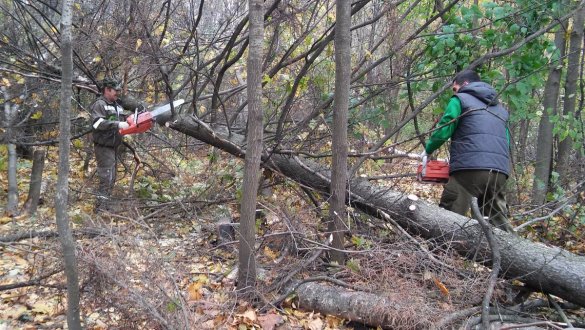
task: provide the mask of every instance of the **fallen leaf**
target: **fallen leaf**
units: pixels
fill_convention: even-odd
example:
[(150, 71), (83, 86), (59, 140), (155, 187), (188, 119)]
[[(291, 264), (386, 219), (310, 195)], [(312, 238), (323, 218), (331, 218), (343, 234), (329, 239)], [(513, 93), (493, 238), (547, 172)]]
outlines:
[(5, 319), (17, 319), (21, 316), (28, 311), (26, 307), (22, 305), (16, 305), (0, 312), (0, 318)]
[(276, 326), (280, 324), (284, 321), (282, 317), (283, 316), (281, 316), (277, 314), (265, 314), (267, 315), (262, 315), (258, 317), (258, 320), (263, 330), (274, 330)]
[(196, 301), (201, 299), (202, 295), (201, 290), (203, 283), (199, 282), (195, 282), (190, 284), (187, 288), (188, 296), (188, 301)]
[(307, 325), (310, 330), (322, 330), (324, 326), (324, 322), (319, 318), (318, 318), (311, 320)]
[(51, 315), (52, 314), (54, 310), (54, 306), (53, 305), (42, 302), (38, 302), (32, 305), (32, 311), (39, 314)]
[(444, 295), (447, 297), (449, 297), (450, 293), (446, 286), (436, 278), (433, 278), (433, 280), (436, 286), (439, 288), (443, 295)]
[(278, 258), (278, 253), (272, 250), (267, 246), (264, 249), (264, 254), (271, 259), (274, 260), (277, 258)]
[(247, 319), (252, 322), (255, 322), (257, 319), (256, 312), (252, 309), (248, 309), (247, 311), (240, 315), (241, 316), (245, 319)]

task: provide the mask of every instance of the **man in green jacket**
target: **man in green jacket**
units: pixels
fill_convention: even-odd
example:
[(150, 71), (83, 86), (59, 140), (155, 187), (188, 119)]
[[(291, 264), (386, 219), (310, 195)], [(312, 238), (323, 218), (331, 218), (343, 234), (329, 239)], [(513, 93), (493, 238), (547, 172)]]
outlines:
[(508, 211), (505, 196), (506, 181), (510, 173), (509, 136), (507, 125), (509, 113), (498, 100), (496, 91), (489, 84), (482, 82), (477, 72), (466, 70), (458, 74), (453, 81), (454, 96), (450, 100), (437, 128), (430, 137), (423, 153), (423, 169), (426, 164), (426, 159), (447, 140), (451, 139), (449, 181), (445, 186), (439, 206), (465, 216), (471, 197), (477, 197), (480, 209), (493, 225), (508, 232), (513, 232), (513, 228), (507, 218)]

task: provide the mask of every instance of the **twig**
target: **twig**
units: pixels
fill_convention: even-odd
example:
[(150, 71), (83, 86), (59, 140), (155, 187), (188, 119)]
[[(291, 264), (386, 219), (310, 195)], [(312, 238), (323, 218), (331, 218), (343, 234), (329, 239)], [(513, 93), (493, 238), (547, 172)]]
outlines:
[(63, 271), (64, 269), (65, 268), (60, 268), (56, 270), (55, 270), (31, 280), (30, 281), (11, 284), (4, 285), (0, 285), (0, 291), (10, 290), (18, 288), (26, 287), (30, 286), (39, 285), (41, 281), (58, 273)]
[(568, 327), (573, 328), (573, 326), (570, 321), (557, 302), (552, 298), (550, 294), (547, 294), (547, 298), (550, 303), (555, 309), (559, 314), (563, 322), (567, 323)]
[[(289, 283), (295, 275), (304, 269), (312, 263), (323, 253), (324, 249), (316, 249), (311, 257), (303, 262), (299, 267), (297, 267), (281, 280), (275, 282), (268, 291), (274, 291), (274, 290), (278, 291)], [(326, 246), (330, 246), (333, 238), (330, 234), (326, 242), (325, 241)]]
[[(513, 325), (499, 328), (500, 330), (509, 329), (520, 328), (525, 327), (529, 325), (540, 324), (546, 324), (556, 329), (563, 329), (558, 326), (550, 322), (527, 318), (511, 315), (489, 315), (489, 321), (511, 322), (520, 323), (525, 323), (523, 324)], [(482, 317), (473, 317), (465, 324), (464, 329), (471, 329), (481, 322)]]
[(415, 238), (411, 235), (403, 228), (393, 219), (386, 212), (379, 210), (379, 214), (384, 220), (388, 222), (392, 225), (405, 237), (417, 246), (421, 251), (425, 253), (430, 260), (435, 263), (459, 274), (462, 274), (458, 269), (439, 260), (423, 245)]
[(141, 164), (141, 161), (134, 147), (131, 146), (128, 142), (124, 141), (123, 142), (123, 143), (128, 149), (132, 151), (134, 160), (135, 160), (135, 165), (132, 173), (128, 190), (129, 191), (129, 195), (132, 196), (134, 195), (134, 184), (136, 176), (138, 169)]
[[(0, 237), (0, 243), (11, 243), (26, 239), (36, 238), (38, 237), (43, 238), (58, 237), (58, 232), (51, 230), (46, 230), (44, 231), (32, 231), (17, 233), (11, 235)], [(98, 229), (88, 228), (78, 230), (74, 230), (73, 233), (75, 235), (80, 235), (95, 236), (104, 235), (105, 233)]]
[(459, 311), (452, 313), (445, 317), (440, 320), (434, 325), (433, 329), (443, 329), (448, 328), (447, 326), (459, 319), (464, 317), (468, 317), (477, 313), (481, 311), (483, 307), (473, 307), (471, 308), (470, 308)]
[(492, 253), (492, 269), (489, 280), (487, 289), (482, 302), (482, 327), (486, 330), (490, 328), (489, 309), (490, 303), (494, 290), (500, 269), (500, 265), (501, 259), (499, 247), (496, 242), (490, 225), (484, 219), (478, 206), (477, 197), (472, 197), (471, 207), (474, 217), (480, 225), (486, 237)]
[(515, 228), (515, 231), (518, 232), (522, 229), (536, 222), (537, 222), (548, 219), (552, 217), (556, 214), (562, 210), (568, 205), (568, 201), (567, 201), (557, 208), (550, 213), (545, 216), (536, 218), (526, 222), (520, 225)]
[[(457, 320), (462, 318), (471, 316), (482, 311), (482, 306), (477, 306), (455, 312), (448, 315), (440, 320), (434, 325), (433, 329), (444, 329), (449, 328), (448, 326)], [(493, 307), (489, 309), (491, 313), (496, 314), (511, 315), (517, 315), (520, 311), (512, 308), (501, 310), (503, 309), (497, 309)]]
[(501, 327), (500, 330), (505, 330), (523, 328), (540, 326), (545, 325), (553, 328), (556, 329), (562, 330), (563, 328), (549, 321), (542, 321), (538, 322), (535, 322), (523, 324), (506, 326), (507, 327)]

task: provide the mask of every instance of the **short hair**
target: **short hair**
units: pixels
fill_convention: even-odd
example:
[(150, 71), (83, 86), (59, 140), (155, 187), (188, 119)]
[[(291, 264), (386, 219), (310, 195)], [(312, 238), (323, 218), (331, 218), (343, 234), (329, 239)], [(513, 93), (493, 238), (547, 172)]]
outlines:
[(480, 77), (475, 71), (471, 70), (464, 70), (457, 74), (453, 80), (453, 82), (459, 84), (457, 85), (461, 85), (465, 82), (471, 83), (472, 82), (477, 82), (481, 81)]

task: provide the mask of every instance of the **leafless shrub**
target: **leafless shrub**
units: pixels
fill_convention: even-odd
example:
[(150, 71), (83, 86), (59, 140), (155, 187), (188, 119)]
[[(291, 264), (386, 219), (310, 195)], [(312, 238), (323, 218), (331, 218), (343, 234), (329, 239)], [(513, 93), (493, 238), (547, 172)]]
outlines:
[(162, 253), (157, 247), (156, 240), (137, 237), (122, 236), (112, 236), (91, 242), (83, 248), (79, 256), (80, 266), (84, 270), (86, 302), (118, 316), (110, 320), (112, 324), (116, 324), (122, 327), (129, 324), (135, 326), (139, 323), (143, 328), (156, 329), (181, 329), (190, 328), (194, 321), (188, 310), (188, 307), (176, 280), (188, 277), (170, 264)]

